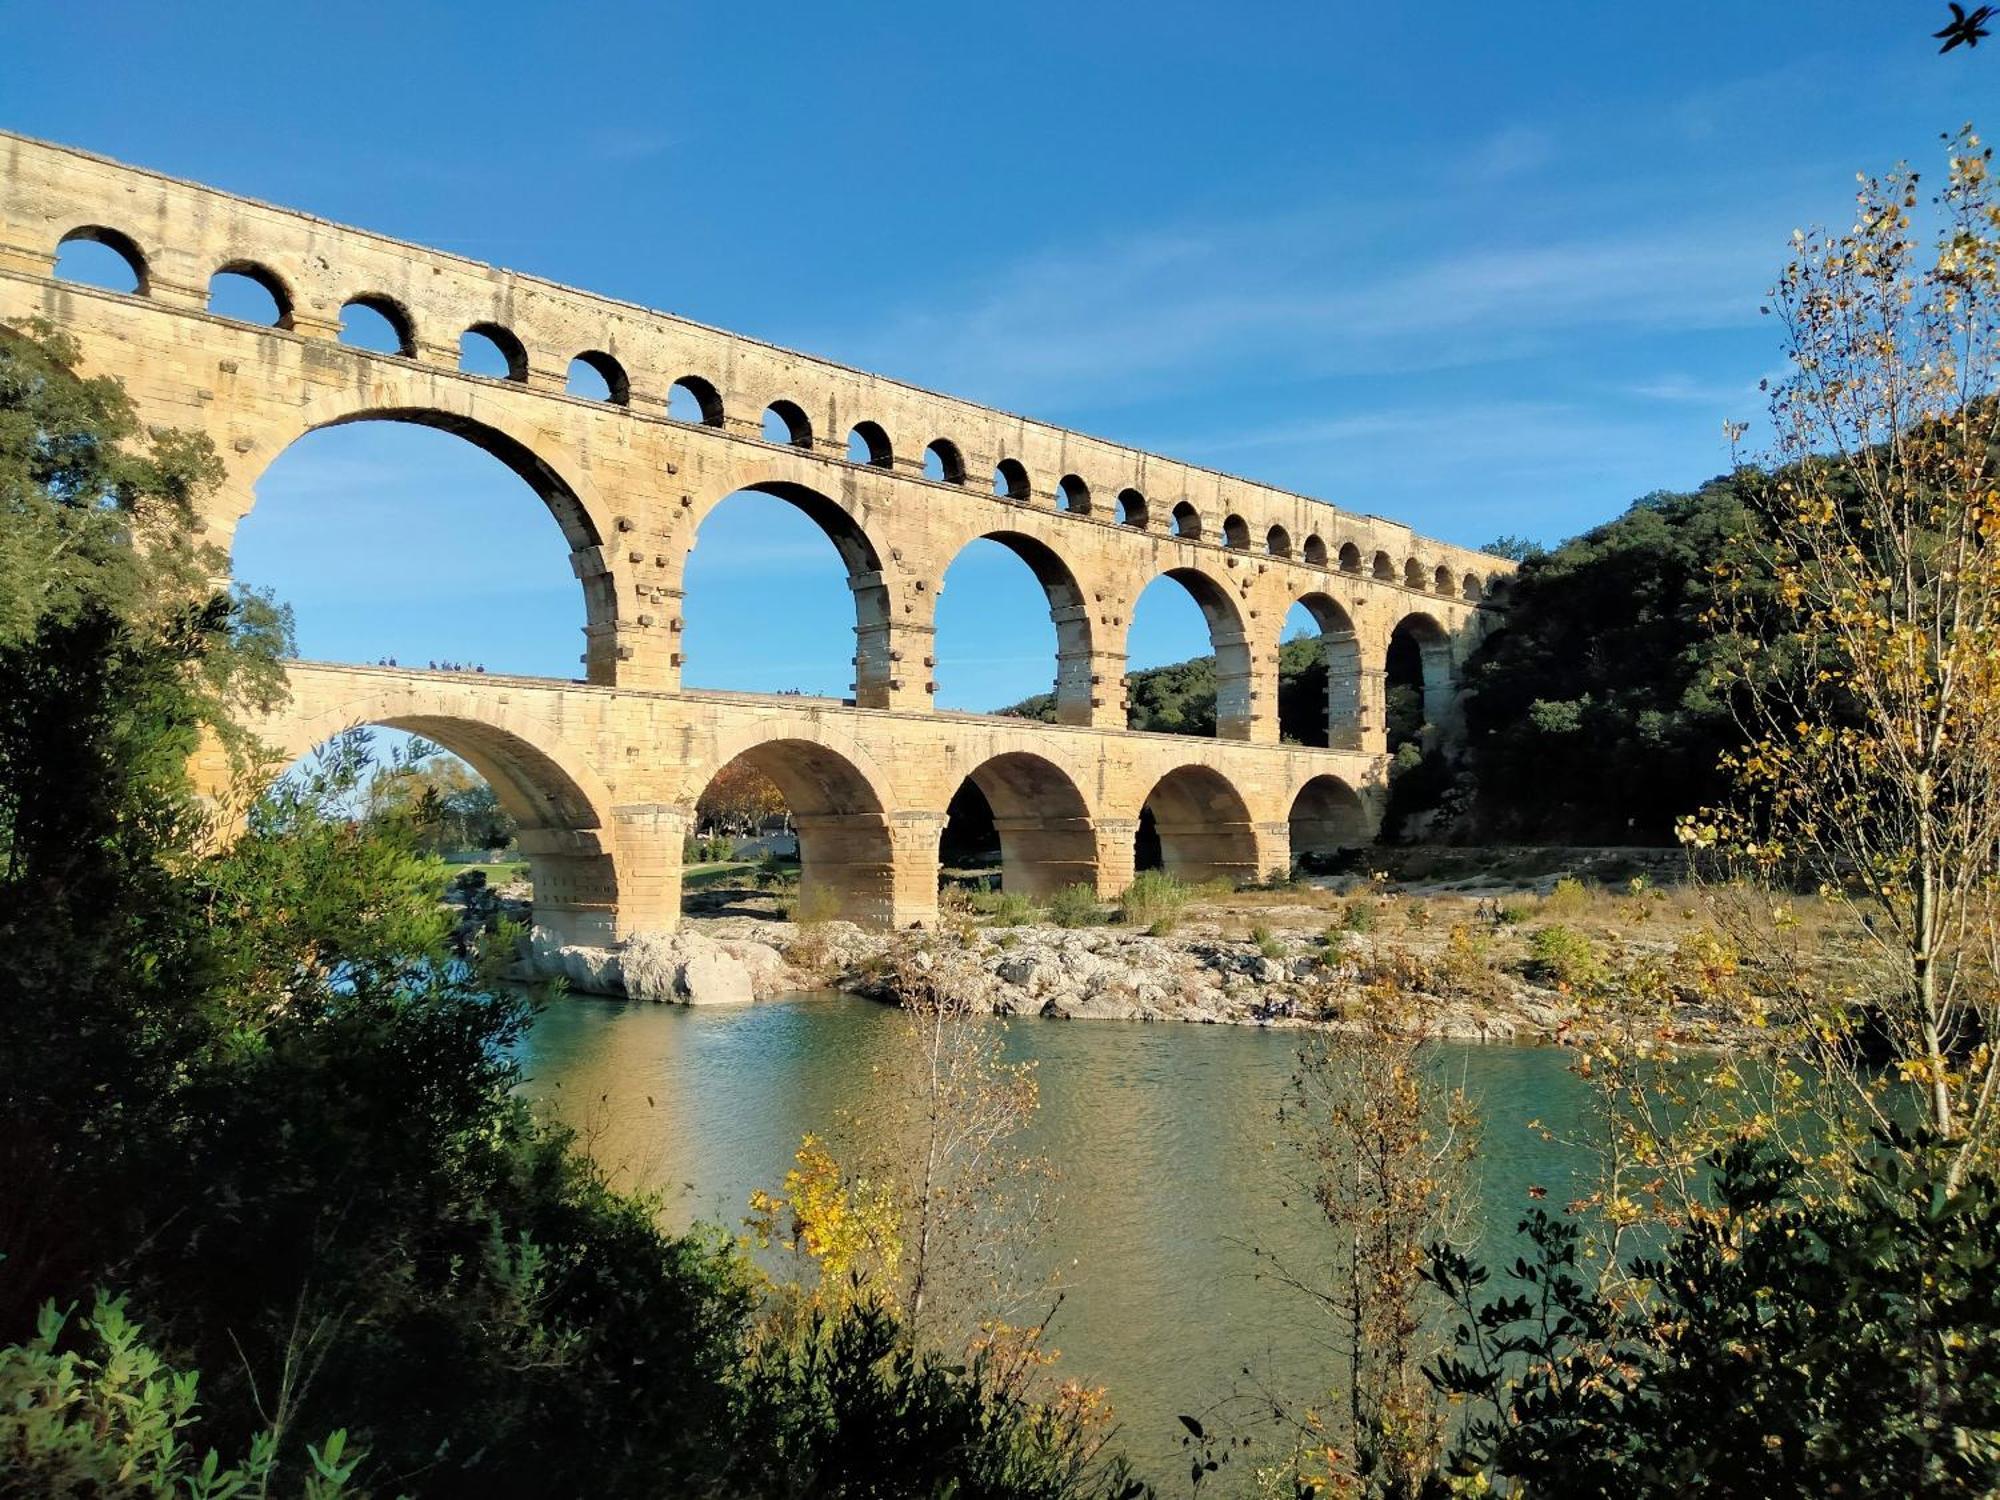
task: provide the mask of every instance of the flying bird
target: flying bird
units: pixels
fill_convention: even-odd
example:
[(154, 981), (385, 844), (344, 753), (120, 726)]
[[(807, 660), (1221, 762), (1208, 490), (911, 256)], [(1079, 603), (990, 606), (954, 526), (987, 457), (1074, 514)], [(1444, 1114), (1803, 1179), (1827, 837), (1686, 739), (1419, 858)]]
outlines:
[(1947, 53), (1962, 44), (1976, 47), (1980, 39), (1990, 34), (1986, 23), (1995, 16), (1996, 7), (1992, 5), (1980, 5), (1969, 14), (1958, 3), (1948, 3), (1953, 19), (1944, 28), (1934, 33), (1934, 37), (1945, 41), (1939, 53)]

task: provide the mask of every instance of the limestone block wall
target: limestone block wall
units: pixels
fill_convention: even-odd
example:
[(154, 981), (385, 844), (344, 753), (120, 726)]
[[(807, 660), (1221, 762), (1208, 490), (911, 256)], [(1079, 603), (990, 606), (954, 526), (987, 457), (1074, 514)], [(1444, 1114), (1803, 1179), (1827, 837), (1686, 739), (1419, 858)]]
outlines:
[[(1458, 666), (1492, 624), (1510, 564), (1413, 535), (1408, 527), (652, 311), (17, 135), (0, 133), (0, 323), (45, 318), (76, 338), (87, 370), (121, 378), (147, 422), (207, 432), (228, 470), (199, 523), (225, 553), (269, 463), (308, 431), (369, 419), (447, 430), (495, 455), (540, 494), (561, 527), (586, 610), (577, 684), (300, 665), (293, 709), (266, 727), (275, 746), (292, 753), (357, 722), (392, 723), (430, 734), (480, 767), (522, 821), (546, 922), (581, 937), (670, 924), (678, 908), (680, 839), (705, 780), (736, 754), (751, 754), (785, 789), (808, 846), (808, 886), (849, 914), (898, 923), (934, 910), (937, 836), (953, 791), (971, 775), (995, 807), (1011, 882), (1035, 891), (1086, 878), (1112, 894), (1130, 878), (1136, 820), (1150, 804), (1171, 866), (1187, 874), (1258, 874), (1286, 864), (1293, 828), (1359, 839), (1375, 826), (1384, 772), (1384, 672), (1391, 636), (1402, 627), (1421, 641), (1427, 718), (1443, 734), (1456, 718)], [(854, 680), (847, 704), (681, 692), (686, 564), (704, 516), (743, 489), (778, 496), (816, 521), (841, 553), (854, 599)], [(936, 712), (935, 604), (952, 559), (978, 538), (997, 539), (1034, 570), (1057, 628), (1056, 726)], [(1207, 742), (1125, 730), (1126, 639), (1138, 595), (1166, 575), (1202, 607), (1218, 662), (1218, 738)], [(1277, 651), (1287, 612), (1302, 601), (1320, 626), (1329, 662), (1328, 746), (1279, 745)], [(62, 245), (81, 238), (112, 246), (135, 271), (131, 294), (72, 284), (54, 275)], [(253, 277), (273, 295), (276, 322), (253, 326), (209, 311), (210, 280), (222, 271)], [(400, 347), (386, 354), (341, 343), (342, 315), (357, 304), (388, 318)], [(490, 338), (508, 364), (504, 377), (462, 371), (461, 339)], [(577, 359), (604, 378), (608, 400), (565, 393)]]
[(1005, 886), (1037, 895), (1079, 881), (1112, 898), (1130, 882), (1141, 810), (1152, 804), (1170, 870), (1188, 879), (1249, 878), (1290, 868), (1294, 825), (1341, 843), (1358, 843), (1381, 814), (1380, 761), (1367, 755), (964, 715), (862, 709), (791, 697), (626, 689), (521, 678), (299, 662), (290, 671), (292, 698), (260, 728), (279, 766), (347, 728), (375, 723), (430, 737), (475, 765), (523, 827), (521, 846), (535, 867), (537, 920), (571, 941), (607, 941), (679, 921), (681, 840), (707, 781), (728, 762), (748, 754), (781, 784), (800, 832), (805, 907), (872, 925), (907, 925), (935, 918), (939, 843), (952, 796), (968, 777), (989, 797), (1002, 835)]

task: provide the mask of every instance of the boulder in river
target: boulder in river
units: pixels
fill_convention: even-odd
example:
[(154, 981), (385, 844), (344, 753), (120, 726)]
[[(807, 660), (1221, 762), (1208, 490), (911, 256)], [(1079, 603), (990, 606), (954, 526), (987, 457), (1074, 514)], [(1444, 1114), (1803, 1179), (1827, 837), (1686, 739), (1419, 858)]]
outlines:
[(710, 938), (683, 932), (638, 932), (626, 943), (620, 955), (625, 993), (631, 998), (695, 1005), (749, 1004), (757, 998), (750, 966)]

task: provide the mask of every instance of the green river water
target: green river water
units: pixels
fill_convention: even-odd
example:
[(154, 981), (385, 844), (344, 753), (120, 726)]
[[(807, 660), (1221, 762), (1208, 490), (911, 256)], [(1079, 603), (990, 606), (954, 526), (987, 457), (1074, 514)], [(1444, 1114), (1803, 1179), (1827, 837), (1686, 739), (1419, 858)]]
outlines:
[[(1254, 1246), (1309, 1266), (1317, 1242), (1309, 1213), (1283, 1207), (1291, 1185), (1276, 1119), (1300, 1035), (1238, 1027), (1019, 1019), (1005, 1025), (1009, 1051), (1037, 1061), (1042, 1103), (1026, 1144), (1059, 1167), (1061, 1206), (1044, 1248), (1066, 1294), (1054, 1334), (1063, 1374), (1107, 1387), (1120, 1420), (1119, 1441), (1155, 1478), (1175, 1473), (1180, 1412), (1205, 1413), (1232, 1394), (1261, 1386), (1298, 1398), (1339, 1384), (1324, 1322), (1302, 1295), (1259, 1278)], [(872, 1062), (893, 1039), (894, 1011), (856, 997), (816, 996), (717, 1010), (570, 998), (548, 1007), (522, 1046), (527, 1093), (551, 1101), (620, 1184), (666, 1190), (676, 1229), (703, 1219), (739, 1228), (752, 1189), (779, 1186), (803, 1132), (828, 1132), (844, 1115), (865, 1120)], [(1577, 1158), (1527, 1122), (1569, 1138), (1580, 1132), (1584, 1093), (1558, 1049), (1466, 1045), (1451, 1048), (1447, 1066), (1463, 1077), (1483, 1116), (1478, 1190), (1489, 1252), (1513, 1255), (1513, 1231), (1533, 1184), (1558, 1204), (1570, 1196)]]

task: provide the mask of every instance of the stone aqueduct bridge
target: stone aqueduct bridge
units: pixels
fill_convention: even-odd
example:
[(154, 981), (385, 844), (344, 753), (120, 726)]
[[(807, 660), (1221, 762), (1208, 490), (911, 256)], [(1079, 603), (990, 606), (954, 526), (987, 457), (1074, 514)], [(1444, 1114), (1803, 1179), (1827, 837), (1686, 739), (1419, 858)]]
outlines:
[[(121, 378), (147, 423), (198, 429), (213, 438), (228, 475), (200, 518), (209, 538), (226, 549), (268, 464), (306, 432), (361, 420), (406, 421), (452, 432), (500, 459), (541, 495), (562, 529), (587, 607), (582, 682), (297, 663), (290, 702), (262, 730), (286, 757), (356, 723), (403, 727), (439, 741), (479, 768), (523, 826), (542, 925), (564, 941), (603, 942), (678, 921), (682, 835), (709, 777), (746, 755), (781, 785), (800, 827), (805, 906), (871, 923), (914, 923), (935, 912), (938, 842), (950, 799), (968, 776), (993, 805), (1008, 887), (1032, 892), (1082, 880), (1111, 896), (1130, 880), (1141, 809), (1151, 808), (1168, 868), (1194, 878), (1282, 870), (1299, 849), (1361, 842), (1379, 819), (1385, 774), (1384, 679), (1390, 636), (1401, 627), (1421, 643), (1427, 720), (1444, 730), (1453, 722), (1456, 667), (1493, 618), (1489, 597), (1507, 565), (1307, 498), (1164, 459), (660, 314), (18, 136), (0, 134), (0, 322), (47, 318), (79, 341), (87, 369)], [(852, 701), (682, 690), (682, 577), (698, 526), (713, 505), (743, 489), (787, 500), (821, 526), (844, 561), (856, 611)], [(933, 604), (951, 559), (976, 538), (993, 538), (1022, 558), (1045, 589), (1058, 640), (1055, 725), (934, 711)], [(1216, 739), (1129, 732), (1123, 695), (1127, 625), (1142, 589), (1162, 574), (1185, 586), (1205, 614), (1220, 667)], [(1329, 745), (1279, 744), (1276, 689), (1279, 631), (1299, 601), (1321, 626), (1329, 663)], [(132, 266), (137, 288), (127, 295), (56, 279), (59, 247), (80, 238), (111, 246)], [(211, 277), (247, 274), (273, 294), (277, 323), (254, 327), (209, 311)], [(340, 343), (343, 310), (358, 302), (390, 320), (401, 352), (376, 353)], [(480, 333), (506, 356), (504, 378), (461, 372), (461, 337)], [(577, 359), (604, 377), (608, 401), (565, 394)], [(668, 416), (675, 386), (694, 398), (695, 420)], [(765, 437), (772, 411), (785, 440)]]

